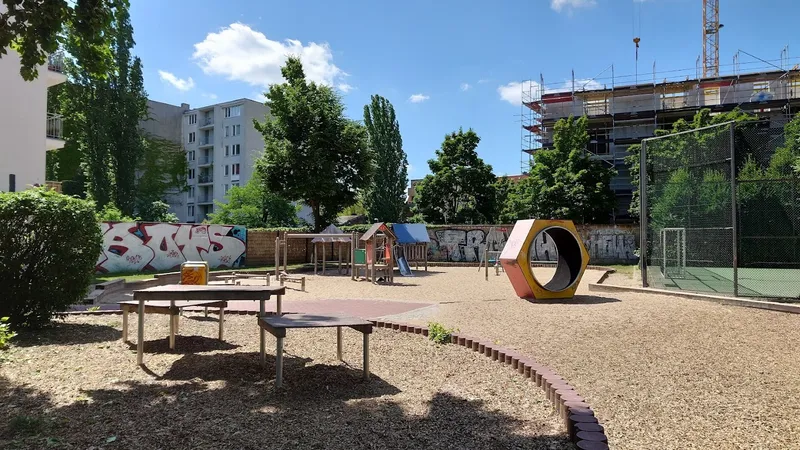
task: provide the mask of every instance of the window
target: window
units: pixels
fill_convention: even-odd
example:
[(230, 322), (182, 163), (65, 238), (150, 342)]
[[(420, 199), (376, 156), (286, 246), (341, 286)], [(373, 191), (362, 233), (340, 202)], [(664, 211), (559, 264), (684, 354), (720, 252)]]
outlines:
[(230, 167), (229, 165), (225, 165), (224, 168), (224, 176), (229, 176), (230, 171)]
[(239, 187), (240, 185), (240, 183), (238, 182), (232, 182), (231, 185), (231, 187)]
[(230, 126), (225, 126), (225, 137), (229, 137), (230, 135)]
[(240, 154), (240, 144), (235, 144), (231, 146), (231, 153), (234, 157), (235, 156)]
[(190, 198), (194, 198), (195, 196), (195, 188), (194, 186), (190, 186), (188, 190), (188, 197)]
[(196, 124), (197, 122), (197, 115), (195, 114), (190, 114), (192, 115), (188, 115), (188, 124), (191, 125)]
[(224, 112), (224, 117), (227, 118), (233, 117), (237, 117), (241, 115), (241, 107), (242, 106), (239, 105), (235, 106), (227, 107), (223, 108)]
[(16, 182), (16, 178), (15, 174), (9, 174), (9, 187), (8, 192), (16, 192), (16, 186), (15, 188)]
[(196, 139), (196, 133), (194, 132), (190, 132), (188, 135), (188, 143), (194, 143)]
[(240, 173), (240, 164), (238, 163), (236, 163), (231, 165), (231, 174), (234, 175), (239, 175)]
[(241, 134), (241, 125), (237, 124), (238, 125), (233, 125), (231, 128), (231, 134), (232, 136), (236, 136)]
[(225, 145), (225, 155), (226, 157), (230, 156), (230, 147), (229, 145)]
[(195, 177), (195, 169), (189, 169), (188, 172), (188, 179), (194, 179)]
[(194, 217), (195, 212), (195, 206), (193, 205), (189, 205), (187, 209), (188, 216), (190, 217)]
[(190, 161), (194, 161), (195, 159), (195, 151), (192, 150), (187, 152), (187, 160)]
[(228, 184), (224, 184), (223, 187), (224, 192), (223, 192), (225, 196), (227, 194), (229, 190), (229, 186)]

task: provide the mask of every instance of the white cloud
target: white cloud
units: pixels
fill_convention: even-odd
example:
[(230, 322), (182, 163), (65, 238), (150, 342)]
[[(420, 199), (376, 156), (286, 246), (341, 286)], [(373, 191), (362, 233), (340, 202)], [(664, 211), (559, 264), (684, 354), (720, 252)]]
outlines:
[(479, 84), (483, 84), (488, 82), (491, 80), (487, 79), (479, 79), (477, 83)]
[(202, 96), (212, 100), (216, 100), (218, 97), (216, 94), (212, 93), (203, 93)]
[(301, 41), (290, 39), (281, 42), (268, 39), (264, 34), (241, 23), (234, 23), (214, 33), (208, 33), (204, 40), (195, 44), (194, 60), (205, 73), (211, 75), (221, 75), (230, 80), (242, 81), (257, 86), (267, 86), (284, 81), (280, 69), (290, 54), (300, 56), (306, 76), (310, 81), (332, 86), (348, 75), (333, 63), (333, 54), (328, 44), (310, 42), (304, 45)]
[(461, 91), (468, 91), (472, 86), (468, 83), (461, 83), (460, 87)]
[(341, 83), (337, 85), (337, 87), (340, 91), (344, 93), (349, 93), (352, 89), (353, 91), (354, 87), (346, 83)]
[(571, 11), (574, 9), (593, 6), (597, 4), (595, 0), (551, 0), (550, 4), (552, 9), (560, 13), (563, 10)]
[(414, 168), (411, 163), (408, 163), (407, 166), (407, 174), (410, 175), (413, 173), (414, 169)]
[(181, 79), (177, 77), (173, 74), (165, 71), (159, 70), (158, 72), (161, 80), (166, 82), (170, 84), (177, 89), (184, 92), (190, 90), (196, 85), (191, 77), (187, 79)]
[(429, 99), (430, 97), (426, 95), (419, 93), (421, 94), (414, 94), (409, 97), (409, 101), (413, 103), (420, 103), (425, 101)]
[[(543, 93), (568, 92), (572, 90), (572, 80), (565, 80), (562, 84), (548, 85), (542, 90), (542, 86), (536, 81), (527, 80), (522, 82), (512, 82), (498, 87), (497, 91), (501, 99), (508, 102), (513, 105), (518, 106), (522, 103), (522, 97), (523, 87), (526, 92), (530, 91), (533, 96)], [(604, 85), (592, 79), (575, 79), (575, 91), (604, 89)]]
[(540, 89), (539, 83), (532, 81), (517, 82), (515, 81), (498, 87), (497, 91), (501, 99), (519, 107), (522, 101), (523, 86), (527, 92), (528, 89), (533, 90)]

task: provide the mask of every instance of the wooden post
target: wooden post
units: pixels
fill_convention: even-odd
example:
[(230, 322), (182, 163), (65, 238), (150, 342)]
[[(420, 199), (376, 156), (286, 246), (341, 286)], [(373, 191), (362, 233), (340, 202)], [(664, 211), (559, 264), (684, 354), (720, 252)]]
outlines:
[(138, 311), (138, 325), (137, 348), (137, 364), (141, 366), (143, 363), (143, 354), (144, 332), (144, 323), (145, 307), (144, 300), (139, 300)]
[(283, 247), (284, 245), (283, 255), (284, 259), (283, 264), (283, 270), (288, 273), (288, 245), (287, 232), (283, 231)]
[(368, 380), (370, 375), (369, 362), (369, 333), (363, 333), (363, 364), (364, 380)]
[(314, 275), (317, 275), (317, 243), (313, 243), (313, 259), (314, 271)]
[(337, 270), (339, 275), (341, 275), (342, 263), (342, 255), (341, 253), (342, 243), (340, 242), (337, 243), (338, 263), (338, 268)]
[(327, 245), (324, 243), (323, 242), (322, 249), (322, 274), (325, 275), (326, 265), (326, 249)]
[(224, 307), (220, 307), (219, 312), (219, 340), (223, 342), (224, 336)]
[(337, 326), (337, 359), (342, 362), (342, 328), (341, 326)]
[[(265, 343), (265, 331), (259, 323), (260, 351), (260, 358), (262, 366), (264, 366), (266, 362)], [(265, 299), (261, 298), (259, 302), (259, 315), (257, 319), (259, 322), (265, 315)]]
[(428, 248), (428, 244), (424, 244), (423, 249), (425, 261), (424, 266), (426, 273), (428, 270), (428, 254), (427, 250)]
[(175, 332), (176, 334), (175, 325), (175, 319), (176, 315), (175, 308), (175, 301), (170, 301), (169, 315), (170, 323), (169, 347), (173, 351), (175, 348)]
[(485, 280), (488, 281), (488, 273), (489, 275), (488, 266), (489, 262), (488, 255), (488, 245), (484, 250), (484, 263), (486, 267), (485, 268)]
[(356, 280), (355, 263), (356, 238), (356, 233), (354, 230), (351, 234), (350, 253), (351, 276), (351, 280)]
[(280, 232), (278, 232), (278, 236), (276, 236), (275, 245), (275, 271), (276, 279), (279, 275), (280, 263), (279, 255), (280, 243)]
[(282, 384), (283, 358), (283, 337), (277, 337), (276, 360), (276, 377), (275, 386), (280, 388)]
[(129, 312), (126, 306), (123, 308), (122, 329), (122, 339), (124, 343), (129, 341), (128, 340), (128, 320)]

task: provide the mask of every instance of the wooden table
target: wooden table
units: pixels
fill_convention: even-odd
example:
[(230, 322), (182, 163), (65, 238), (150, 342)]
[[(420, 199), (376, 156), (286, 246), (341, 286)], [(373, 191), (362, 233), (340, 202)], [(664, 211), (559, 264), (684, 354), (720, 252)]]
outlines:
[[(165, 314), (170, 316), (170, 325), (169, 348), (175, 350), (175, 335), (178, 331), (178, 326), (180, 314), (180, 310), (192, 307), (204, 307), (206, 318), (208, 308), (219, 308), (219, 340), (222, 341), (224, 336), (224, 310), (227, 306), (227, 301), (184, 301), (177, 303), (174, 301), (149, 301), (145, 303), (145, 314), (153, 313), (156, 314)], [(138, 301), (123, 301), (118, 303), (123, 313), (122, 332), (122, 336), (123, 342), (128, 342), (128, 319), (129, 313), (138, 311)]]
[[(276, 361), (276, 379), (275, 386), (279, 388), (282, 384), (283, 356), (283, 347), (286, 330), (292, 328), (316, 328), (337, 327), (337, 358), (342, 361), (342, 327), (348, 327), (363, 333), (363, 379), (369, 379), (369, 335), (372, 331), (372, 323), (359, 318), (344, 316), (328, 316), (308, 314), (286, 314), (275, 316), (267, 316), (259, 319), (260, 328), (269, 332), (277, 338)], [(265, 350), (262, 345), (261, 353), (262, 362), (265, 358)]]
[[(177, 284), (160, 286), (134, 291), (134, 300), (138, 302), (137, 364), (143, 365), (143, 357), (145, 302), (155, 300), (170, 301), (170, 307), (175, 307), (174, 301), (221, 301), (244, 300), (259, 300), (259, 318), (265, 317), (265, 301), (269, 300), (272, 295), (277, 295), (277, 303), (276, 310), (278, 314), (282, 314), (282, 296), (285, 292), (285, 288), (281, 286), (247, 286), (225, 285), (182, 285)], [(262, 365), (265, 361), (265, 334), (263, 329), (260, 329), (260, 345), (262, 357)]]

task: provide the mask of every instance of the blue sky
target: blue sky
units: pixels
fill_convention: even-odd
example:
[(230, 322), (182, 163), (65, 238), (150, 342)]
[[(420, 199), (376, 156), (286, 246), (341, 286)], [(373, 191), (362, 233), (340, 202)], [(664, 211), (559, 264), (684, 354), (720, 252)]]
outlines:
[[(146, 88), (151, 99), (176, 104), (187, 102), (194, 107), (242, 97), (257, 99), (270, 83), (280, 82), (279, 68), (287, 53), (300, 53), (308, 76), (339, 88), (351, 118), (360, 119), (371, 94), (381, 94), (394, 103), (414, 179), (428, 173), (427, 163), (449, 131), (472, 127), (482, 138), (478, 151), (498, 175), (520, 173), (519, 81), (544, 76), (546, 86), (565, 85), (574, 68), (576, 79), (591, 79), (613, 65), (616, 76), (635, 74), (634, 33), (641, 38), (638, 68), (640, 79), (652, 80), (653, 61), (658, 72), (688, 68), (693, 70), (658, 75), (659, 79), (676, 73), (692, 73), (701, 50), (701, 0), (579, 0), (423, 1), (379, 2), (363, 0), (278, 2), (249, 0), (211, 1), (134, 0), (130, 9), (137, 43), (135, 52), (144, 62)], [(720, 63), (728, 73), (735, 53), (740, 49), (767, 60), (778, 60), (783, 47), (789, 44), (789, 56), (800, 53), (800, 34), (795, 32), (800, 3), (792, 0), (721, 0)], [(742, 70), (765, 66), (743, 54), (739, 57)]]

